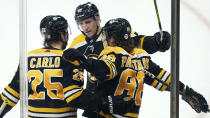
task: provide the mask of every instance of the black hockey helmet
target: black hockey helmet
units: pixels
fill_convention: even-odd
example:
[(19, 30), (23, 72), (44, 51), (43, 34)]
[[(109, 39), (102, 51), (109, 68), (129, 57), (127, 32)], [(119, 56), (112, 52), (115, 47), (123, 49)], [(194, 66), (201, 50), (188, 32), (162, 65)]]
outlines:
[(40, 27), (40, 31), (42, 35), (45, 39), (45, 43), (50, 42), (48, 41), (61, 40), (61, 36), (60, 33), (63, 33), (68, 34), (68, 28), (69, 28), (67, 20), (62, 16), (58, 15), (50, 15), (45, 17), (41, 20)]
[(127, 41), (125, 40), (130, 39), (131, 30), (131, 26), (129, 22), (126, 19), (122, 18), (115, 18), (117, 19), (112, 19), (107, 22), (103, 28), (104, 33), (105, 32), (107, 39), (111, 38), (111, 36), (114, 36), (116, 40), (121, 41)]
[(99, 13), (98, 9), (95, 4), (91, 3), (92, 2), (88, 2), (83, 4), (82, 4), (77, 7), (75, 13), (75, 17), (74, 15), (76, 22), (84, 20), (88, 18), (89, 18), (93, 17), (95, 20), (98, 15), (99, 17)]

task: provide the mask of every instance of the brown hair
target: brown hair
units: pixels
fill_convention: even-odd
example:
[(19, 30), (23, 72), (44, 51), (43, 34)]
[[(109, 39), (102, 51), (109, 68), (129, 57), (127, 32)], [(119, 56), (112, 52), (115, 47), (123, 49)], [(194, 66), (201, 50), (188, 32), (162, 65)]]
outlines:
[(130, 39), (120, 39), (116, 37), (114, 36), (116, 35), (113, 35), (115, 40), (117, 41), (115, 41), (116, 45), (117, 46), (121, 47), (129, 53), (131, 53), (135, 47), (134, 42), (134, 40)]

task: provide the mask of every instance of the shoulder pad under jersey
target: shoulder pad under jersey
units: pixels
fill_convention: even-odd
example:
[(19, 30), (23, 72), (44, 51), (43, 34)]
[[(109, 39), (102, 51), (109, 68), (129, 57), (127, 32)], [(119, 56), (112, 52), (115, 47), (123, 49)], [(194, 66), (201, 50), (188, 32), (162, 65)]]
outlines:
[(115, 46), (113, 47), (109, 46), (107, 47), (103, 50), (102, 51), (99, 56), (99, 57), (103, 55), (109, 54), (109, 53), (113, 52), (117, 54), (120, 54), (131, 55), (123, 49), (123, 48)]
[(85, 41), (86, 36), (83, 34), (81, 34), (77, 36), (71, 43), (70, 47), (68, 48), (77, 48), (81, 46), (82, 45), (86, 44), (86, 39)]
[(63, 54), (63, 50), (49, 49), (45, 49), (42, 48), (38, 49), (32, 50), (28, 52), (28, 55), (44, 55), (50, 53), (51, 55), (55, 54), (53, 55), (62, 55)]
[(138, 48), (134, 48), (131, 54), (131, 55), (135, 56), (139, 56), (137, 57), (142, 56), (149, 56), (149, 55), (145, 50)]

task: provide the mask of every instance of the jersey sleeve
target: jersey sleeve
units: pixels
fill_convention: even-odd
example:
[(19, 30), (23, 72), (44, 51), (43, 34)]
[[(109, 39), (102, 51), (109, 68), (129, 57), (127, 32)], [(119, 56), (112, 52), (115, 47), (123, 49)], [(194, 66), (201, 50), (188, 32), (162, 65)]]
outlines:
[(62, 65), (65, 65), (63, 66), (64, 78), (62, 83), (63, 85), (64, 98), (67, 103), (70, 107), (74, 107), (79, 108), (84, 110), (93, 111), (97, 111), (100, 109), (101, 101), (100, 97), (94, 93), (91, 92), (83, 88), (84, 82), (84, 76), (83, 69), (78, 68), (71, 64), (63, 60)]
[(14, 107), (18, 102), (20, 97), (19, 92), (19, 68), (18, 68), (12, 80), (4, 89), (0, 96), (1, 96), (0, 99), (0, 117), (2, 117)]
[[(91, 72), (95, 77), (96, 75), (96, 78), (102, 81), (102, 80), (105, 81), (103, 80), (108, 80), (112, 79), (116, 77), (121, 66), (121, 62), (122, 63), (119, 57), (120, 55), (124, 54), (128, 54), (125, 50), (119, 47), (108, 47), (106, 48), (101, 52), (99, 56), (99, 60), (95, 60), (95, 62), (93, 62), (93, 66), (94, 66), (92, 71)], [(104, 73), (102, 73), (98, 71), (102, 71)]]
[[(166, 91), (164, 90), (170, 91), (171, 78), (171, 74), (168, 72), (163, 68), (162, 68), (151, 60), (149, 62), (149, 67), (147, 71), (150, 72), (146, 74), (145, 83), (152, 86), (158, 90), (161, 91)], [(179, 82), (179, 91), (183, 91), (185, 86), (185, 84), (180, 81)], [(151, 75), (152, 74), (156, 77), (151, 77)]]
[(149, 53), (150, 54), (152, 54), (160, 50), (159, 49), (159, 48), (154, 36), (148, 36), (139, 34), (133, 31), (132, 30), (131, 36), (134, 41), (135, 45), (139, 48), (143, 49)]
[(88, 59), (88, 68), (86, 68), (88, 72), (92, 73), (90, 74), (97, 78), (98, 81), (104, 81), (112, 79), (117, 76), (117, 70), (118, 70), (120, 66), (120, 61), (118, 57), (117, 59), (118, 53), (125, 50), (120, 50), (123, 48), (112, 47), (108, 47), (104, 49), (99, 56), (99, 59)]
[[(165, 91), (169, 85), (171, 81), (171, 77), (169, 72), (168, 72), (164, 69), (160, 67), (160, 66), (156, 64), (151, 60), (149, 62), (149, 68), (148, 68), (146, 73), (148, 74), (146, 74), (145, 83), (146, 83), (152, 86), (158, 90), (163, 91)], [(151, 74), (155, 76), (156, 77), (152, 77)]]

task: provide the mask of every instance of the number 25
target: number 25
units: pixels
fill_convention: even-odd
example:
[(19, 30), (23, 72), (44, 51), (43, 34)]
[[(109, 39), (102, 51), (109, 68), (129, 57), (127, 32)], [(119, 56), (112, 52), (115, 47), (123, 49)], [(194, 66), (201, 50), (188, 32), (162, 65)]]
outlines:
[[(28, 73), (28, 78), (29, 84), (31, 81), (31, 87), (33, 91), (33, 94), (29, 94), (29, 99), (45, 99), (45, 91), (43, 91), (37, 92), (37, 86), (38, 86), (43, 82), (44, 82), (44, 86), (47, 90), (47, 95), (52, 99), (62, 99), (64, 98), (63, 93), (63, 87), (61, 83), (59, 82), (51, 82), (51, 77), (63, 77), (63, 73), (62, 69), (45, 69), (43, 73), (39, 70), (30, 70)], [(54, 93), (50, 90), (54, 90), (58, 93), (56, 94)], [(36, 78), (32, 81), (32, 77)]]

